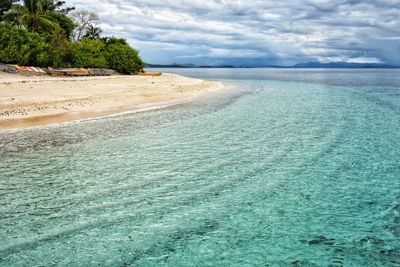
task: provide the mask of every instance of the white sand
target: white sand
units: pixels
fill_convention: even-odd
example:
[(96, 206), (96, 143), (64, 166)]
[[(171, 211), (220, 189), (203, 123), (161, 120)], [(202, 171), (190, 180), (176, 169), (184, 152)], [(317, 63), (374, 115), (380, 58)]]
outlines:
[(8, 74), (0, 72), (0, 130), (22, 127), (35, 126), (89, 118), (100, 117), (126, 111), (131, 111), (160, 106), (165, 106), (184, 102), (202, 94), (224, 88), (225, 84), (215, 81), (208, 81), (180, 76), (173, 74), (166, 74), (156, 77), (134, 76), (86, 77), (30, 77)]

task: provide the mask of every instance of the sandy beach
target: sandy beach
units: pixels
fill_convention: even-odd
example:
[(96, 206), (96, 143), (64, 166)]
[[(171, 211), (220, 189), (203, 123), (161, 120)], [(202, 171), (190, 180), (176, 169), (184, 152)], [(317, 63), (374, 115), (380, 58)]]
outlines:
[(189, 102), (194, 98), (226, 87), (222, 82), (195, 79), (166, 73), (158, 77), (130, 76), (88, 77), (28, 77), (0, 72), (0, 130), (43, 125), (84, 119), (101, 117), (128, 111), (142, 110)]

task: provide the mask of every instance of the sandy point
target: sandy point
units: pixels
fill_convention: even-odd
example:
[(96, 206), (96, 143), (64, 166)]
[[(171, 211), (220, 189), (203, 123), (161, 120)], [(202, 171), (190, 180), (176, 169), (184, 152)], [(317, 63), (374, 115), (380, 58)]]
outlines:
[(189, 102), (200, 96), (228, 88), (230, 86), (218, 81), (210, 81), (185, 77), (174, 74), (166, 73), (157, 77), (136, 76), (132, 75), (127, 76), (91, 77), (28, 77), (3, 73), (0, 72), (0, 130), (30, 127), (93, 118), (97, 118), (125, 112), (153, 109)]

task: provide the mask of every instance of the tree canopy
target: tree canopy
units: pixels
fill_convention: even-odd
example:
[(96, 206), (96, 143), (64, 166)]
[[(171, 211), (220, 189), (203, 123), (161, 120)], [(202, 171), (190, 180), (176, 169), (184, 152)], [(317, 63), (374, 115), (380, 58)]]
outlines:
[(86, 30), (86, 32), (83, 38), (92, 39), (100, 39), (100, 35), (102, 32), (101, 28), (97, 26), (93, 25), (89, 25)]
[(101, 38), (102, 30), (99, 26), (99, 19), (96, 13), (84, 10), (69, 13), (76, 8), (72, 7), (65, 7), (65, 1), (49, 0), (0, 0), (0, 17), (3, 21), (0, 25), (0, 61), (7, 63), (14, 63), (22, 65), (30, 65), (46, 67), (51, 66), (55, 67), (62, 66), (67, 66), (93, 68), (111, 68), (123, 73), (131, 73), (141, 70), (144, 66), (143, 62), (135, 49), (131, 48), (125, 39), (110, 37)]
[(0, 21), (2, 20), (2, 16), (5, 15), (3, 14), (10, 10), (13, 4), (19, 0), (1, 0), (0, 3)]
[(106, 45), (105, 57), (108, 63), (109, 68), (113, 69), (121, 73), (129, 73), (133, 70), (140, 70), (144, 68), (144, 63), (139, 56), (137, 51), (133, 49), (129, 46), (124, 44), (112, 44), (107, 46)]
[(17, 21), (20, 26), (22, 26), (29, 31), (33, 33), (37, 33), (40, 28), (44, 28), (48, 30), (54, 30), (59, 26), (55, 20), (51, 15), (50, 17), (50, 11), (45, 8), (49, 7), (46, 4), (48, 0), (24, 0), (22, 4), (14, 4), (9, 12), (8, 17), (13, 18)]
[(81, 67), (86, 68), (86, 67), (99, 68), (107, 68), (107, 62), (104, 55), (105, 45), (101, 40), (94, 40), (84, 39), (77, 42), (73, 43), (71, 49), (71, 57), (73, 65), (77, 67)]
[(45, 42), (43, 38), (37, 34), (34, 34), (24, 30), (16, 28), (8, 24), (0, 26), (0, 60), (5, 63), (16, 63), (22, 65), (31, 65), (45, 67), (53, 64), (52, 57), (51, 45)]

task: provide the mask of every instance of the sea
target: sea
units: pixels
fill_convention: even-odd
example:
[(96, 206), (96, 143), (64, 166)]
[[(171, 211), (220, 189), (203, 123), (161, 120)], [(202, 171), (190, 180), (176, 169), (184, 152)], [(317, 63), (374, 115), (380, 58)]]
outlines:
[(98, 119), (0, 133), (0, 266), (307, 266), (400, 266), (400, 69), (160, 69), (191, 77), (223, 81), (234, 86), (226, 95), (165, 108)]

